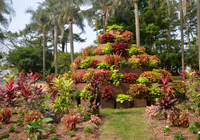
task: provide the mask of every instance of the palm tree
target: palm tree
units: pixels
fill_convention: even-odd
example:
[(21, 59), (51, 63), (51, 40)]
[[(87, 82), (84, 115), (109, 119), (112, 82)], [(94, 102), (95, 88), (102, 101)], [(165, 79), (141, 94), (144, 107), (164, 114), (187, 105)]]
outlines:
[[(0, 25), (4, 27), (6, 29), (8, 28), (9, 24), (9, 23), (12, 19), (13, 16), (15, 16), (15, 12), (11, 5), (12, 4), (12, 0), (10, 0), (10, 3), (9, 1), (1, 0), (0, 1)], [(0, 28), (0, 40), (3, 40), (4, 36), (2, 31)], [(7, 14), (9, 16), (9, 20), (7, 16)]]
[(199, 72), (200, 70), (200, 15), (199, 4), (199, 0), (196, 0), (197, 2), (196, 1), (197, 5), (197, 20), (198, 34), (198, 43), (199, 57)]
[[(73, 24), (76, 24), (82, 31), (83, 32), (84, 32), (84, 28), (85, 26), (83, 22), (83, 14), (80, 8), (80, 6), (84, 5), (88, 2), (85, 0), (62, 0), (63, 5), (64, 9), (62, 9), (62, 13), (64, 14), (63, 17), (63, 21), (66, 22), (68, 21), (69, 25), (70, 42), (71, 59), (71, 62), (75, 61), (74, 60), (74, 54), (73, 37)], [(64, 28), (61, 29), (64, 30)]]
[[(50, 26), (54, 26), (53, 27), (51, 30), (52, 38), (54, 41), (54, 51), (55, 67), (55, 72), (57, 75), (58, 71), (58, 55), (57, 51), (58, 37), (58, 29), (57, 31), (58, 27), (59, 23), (58, 23), (60, 16), (61, 15), (59, 15), (62, 9), (61, 9), (62, 7), (61, 0), (46, 0), (42, 3), (40, 3), (40, 7), (45, 7), (46, 11), (46, 13), (49, 17), (50, 20), (49, 23)], [(53, 34), (52, 30), (53, 32), (54, 30), (54, 36)]]
[[(92, 7), (86, 10), (87, 14), (87, 18), (90, 23), (91, 23), (92, 19), (96, 18), (96, 17), (98, 14), (99, 10), (101, 10), (101, 14), (103, 17), (103, 32), (105, 35), (106, 31), (106, 30), (108, 18), (109, 11), (112, 7), (114, 0), (91, 0), (91, 3)], [(116, 2), (117, 4), (117, 1)]]
[(135, 19), (136, 33), (136, 45), (139, 46), (140, 46), (140, 37), (139, 24), (139, 13), (138, 4), (138, 0), (133, 0), (135, 8)]
[(27, 26), (29, 28), (33, 30), (38, 31), (38, 33), (41, 33), (42, 31), (43, 35), (43, 77), (45, 73), (45, 63), (46, 59), (44, 58), (46, 58), (45, 53), (46, 55), (46, 37), (49, 26), (48, 27), (49, 18), (47, 14), (46, 13), (45, 9), (42, 9), (41, 7), (39, 8), (35, 11), (30, 8), (26, 10), (26, 13), (31, 13), (32, 15), (32, 19), (31, 17), (32, 23)]
[(181, 56), (182, 62), (182, 70), (184, 70), (184, 46), (183, 42), (184, 44), (183, 39), (183, 15), (182, 4), (182, 0), (179, 0), (180, 12), (180, 17), (181, 31), (181, 46), (182, 58)]

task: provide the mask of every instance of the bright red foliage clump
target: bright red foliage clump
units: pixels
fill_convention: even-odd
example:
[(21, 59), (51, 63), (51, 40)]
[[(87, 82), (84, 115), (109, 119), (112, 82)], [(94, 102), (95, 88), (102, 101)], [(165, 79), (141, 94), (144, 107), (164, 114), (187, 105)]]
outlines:
[(115, 92), (115, 90), (111, 88), (110, 84), (109, 86), (106, 86), (104, 90), (102, 92), (102, 98), (105, 100), (114, 98), (113, 97), (113, 92)]
[(132, 73), (128, 73), (124, 74), (123, 78), (123, 82), (126, 83), (135, 83), (138, 78), (138, 76), (136, 74)]
[(92, 60), (89, 65), (93, 68), (97, 68), (97, 64), (101, 62), (98, 60)]
[(129, 51), (125, 50), (129, 48), (129, 45), (125, 43), (117, 43), (112, 46), (113, 50), (112, 53), (115, 54), (119, 55), (123, 57), (128, 56), (128, 52)]
[(111, 67), (113, 65), (115, 65), (115, 68), (117, 68), (119, 63), (122, 59), (121, 57), (112, 55), (107, 55), (109, 56), (105, 56), (107, 57), (103, 60)]

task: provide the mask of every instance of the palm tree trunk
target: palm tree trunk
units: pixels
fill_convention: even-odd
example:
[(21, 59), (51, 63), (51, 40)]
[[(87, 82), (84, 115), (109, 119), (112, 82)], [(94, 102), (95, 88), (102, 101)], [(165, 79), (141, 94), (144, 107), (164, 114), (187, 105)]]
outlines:
[(184, 44), (183, 39), (183, 17), (182, 4), (182, 0), (179, 0), (180, 8), (180, 16), (181, 30), (181, 46), (182, 56), (181, 60), (182, 58), (182, 70), (184, 70), (184, 46), (183, 42)]
[(73, 27), (72, 22), (72, 18), (70, 21), (69, 19), (70, 33), (70, 44), (71, 58), (71, 62), (75, 61), (74, 60), (74, 54), (73, 41), (73, 29), (72, 25)]
[(199, 71), (200, 69), (200, 15), (199, 4), (199, 0), (197, 0), (197, 23), (198, 27), (197, 25), (198, 29), (198, 44), (199, 58)]
[(46, 54), (46, 34), (44, 30), (44, 26), (43, 28), (43, 78), (45, 78), (45, 68)]
[(139, 13), (138, 9), (139, 11), (138, 6), (138, 0), (133, 0), (135, 7), (135, 19), (136, 33), (136, 42), (137, 46), (140, 46), (140, 37), (139, 24)]
[(64, 52), (65, 44), (65, 42), (62, 42), (62, 52)]
[(57, 48), (58, 37), (57, 33), (58, 35), (57, 30), (57, 25), (55, 25), (54, 28), (54, 52), (55, 66), (55, 73), (58, 74), (58, 59)]
[(96, 21), (96, 36), (98, 36), (98, 21)]
[(106, 34), (105, 21), (105, 14), (103, 14), (103, 33)]

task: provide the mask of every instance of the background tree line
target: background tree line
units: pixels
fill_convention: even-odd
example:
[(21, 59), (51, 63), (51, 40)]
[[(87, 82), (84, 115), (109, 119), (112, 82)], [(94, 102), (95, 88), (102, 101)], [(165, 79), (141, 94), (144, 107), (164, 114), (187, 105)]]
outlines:
[[(198, 24), (197, 20), (199, 4), (199, 0), (127, 0), (125, 1), (121, 0), (46, 0), (40, 4), (35, 11), (31, 8), (27, 8), (26, 12), (32, 15), (31, 23), (27, 25), (25, 29), (17, 33), (6, 32), (1, 30), (1, 42), (6, 47), (12, 48), (6, 57), (7, 64), (14, 65), (17, 69), (27, 71), (39, 71), (45, 73), (46, 70), (50, 68), (57, 73), (62, 69), (67, 68), (77, 55), (81, 55), (81, 51), (74, 56), (74, 50), (73, 41), (84, 42), (85, 39), (80, 38), (80, 34), (73, 34), (72, 24), (74, 24), (81, 29), (83, 34), (85, 32), (84, 28), (85, 26), (83, 20), (87, 19), (90, 26), (93, 27), (97, 34), (105, 32), (107, 26), (115, 24), (123, 26), (123, 30), (128, 30), (134, 32), (134, 37), (132, 43), (145, 47), (147, 53), (157, 55), (161, 60), (160, 68), (169, 70), (173, 73), (177, 73), (188, 66), (196, 70), (199, 68), (198, 51)], [(19, 54), (30, 50), (30, 53), (34, 53), (32, 50), (39, 53), (37, 53), (28, 59), (28, 56)], [(63, 53), (68, 42), (70, 43), (70, 53)], [(89, 6), (91, 7), (86, 10), (81, 10), (81, 6)], [(13, 16), (15, 10), (11, 10), (9, 15)], [(37, 64), (38, 65), (33, 68), (35, 64), (34, 59), (38, 59)], [(6, 5), (12, 9), (10, 2), (6, 3)], [(22, 67), (21, 64), (26, 65), (27, 63), (27, 68)], [(23, 62), (17, 61), (17, 57)], [(20, 62), (19, 66), (15, 61)], [(70, 28), (65, 28), (67, 24)], [(0, 24), (4, 23), (2, 19)]]

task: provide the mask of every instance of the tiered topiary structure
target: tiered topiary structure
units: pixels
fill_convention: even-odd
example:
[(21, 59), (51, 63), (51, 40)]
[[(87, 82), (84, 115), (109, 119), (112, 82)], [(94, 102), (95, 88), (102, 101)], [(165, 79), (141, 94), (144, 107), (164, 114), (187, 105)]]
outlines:
[[(156, 56), (146, 55), (144, 47), (137, 47), (136, 45), (130, 44), (133, 37), (133, 33), (129, 31), (119, 32), (110, 31), (109, 33), (97, 36), (98, 47), (94, 50), (87, 47), (87, 48), (83, 50), (83, 58), (77, 57), (71, 65), (72, 70), (75, 72), (71, 77), (77, 90), (82, 90), (80, 97), (90, 99), (95, 98), (96, 102), (101, 102), (102, 109), (108, 107), (113, 108), (117, 107), (114, 101), (115, 101), (118, 94), (123, 94), (128, 95), (136, 99), (141, 99), (139, 100), (131, 101), (129, 107), (138, 107), (147, 105), (147, 101), (146, 99), (151, 97), (150, 93), (150, 89), (153, 83), (159, 83), (161, 74), (165, 76), (168, 74), (171, 75), (168, 71), (159, 69), (154, 69), (159, 65), (160, 61)], [(98, 88), (94, 88), (94, 84), (92, 84), (91, 80), (98, 83)], [(94, 80), (94, 75), (98, 75), (101, 80)], [(119, 97), (125, 100), (129, 98), (121, 96)], [(102, 99), (102, 102), (101, 99), (102, 97), (108, 100)], [(92, 85), (88, 85), (89, 82)], [(94, 94), (91, 92), (97, 92)]]

